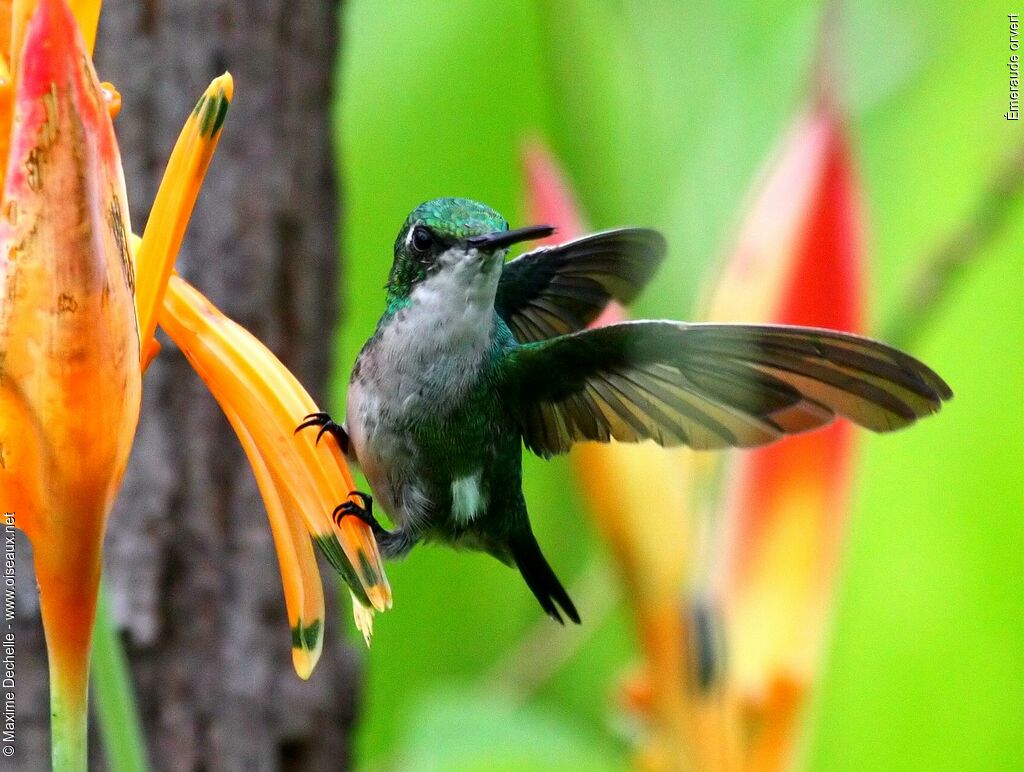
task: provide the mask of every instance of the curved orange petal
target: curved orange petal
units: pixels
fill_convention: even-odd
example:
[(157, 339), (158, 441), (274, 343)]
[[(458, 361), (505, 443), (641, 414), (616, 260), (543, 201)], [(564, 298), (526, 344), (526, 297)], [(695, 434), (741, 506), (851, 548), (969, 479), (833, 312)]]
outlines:
[(181, 131), (165, 170), (136, 255), (138, 274), (136, 297), (141, 338), (145, 352), (150, 350), (161, 302), (201, 186), (219, 140), (222, 128), (233, 94), (233, 81), (230, 73), (225, 73), (212, 81), (200, 98)]
[(310, 535), (360, 598), (380, 611), (391, 606), (391, 592), (371, 530), (357, 518), (343, 518), (340, 526), (331, 519), (332, 510), (347, 498), (355, 484), (332, 439), (327, 439), (317, 448), (314, 432), (293, 432), (304, 416), (317, 411), (314, 401), (282, 363), (252, 335), (219, 312), (207, 299), (178, 276), (171, 276), (159, 322), (193, 364), (220, 404), (238, 415), (282, 489), (297, 503), (298, 513)]
[(275, 477), (248, 430), (234, 411), (227, 407), (225, 414), (236, 433), (251, 465), (268, 514), (281, 574), (291, 635), (293, 664), (298, 675), (304, 680), (309, 678), (319, 658), (322, 649), (325, 611), (323, 590), (319, 571), (309, 536), (300, 519), (290, 515), (288, 511), (296, 506), (287, 496), (286, 489)]

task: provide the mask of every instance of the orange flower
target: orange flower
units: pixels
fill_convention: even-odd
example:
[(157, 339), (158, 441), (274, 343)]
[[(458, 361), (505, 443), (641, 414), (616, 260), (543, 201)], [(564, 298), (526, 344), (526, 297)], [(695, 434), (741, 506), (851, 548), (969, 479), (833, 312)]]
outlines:
[[(847, 421), (761, 449), (736, 454), (717, 496), (722, 456), (663, 450), (652, 445), (583, 444), (572, 452), (593, 515), (617, 562), (635, 617), (645, 662), (626, 685), (625, 703), (643, 715), (649, 732), (638, 760), (648, 768), (780, 768), (788, 758), (800, 708), (817, 665), (844, 522), (848, 512), (854, 429)], [(799, 324), (860, 332), (863, 317), (862, 252), (857, 192), (842, 125), (823, 104), (800, 120), (762, 183), (707, 307), (710, 320)], [(531, 147), (526, 157), (531, 220), (555, 223), (562, 239), (578, 235), (584, 227), (569, 189), (554, 162), (540, 146)], [(698, 554), (695, 511), (722, 509), (718, 549), (710, 555)], [(702, 667), (719, 672), (713, 690), (702, 691)], [(623, 320), (623, 309), (612, 307), (601, 317), (604, 323)], [(716, 658), (719, 617), (724, 630), (725, 656)]]
[(17, 73), (12, 92), (9, 82), (1, 92), (5, 147), (9, 148), (0, 221), (0, 308), (0, 494), (35, 547), (35, 564), (49, 656), (54, 736), (53, 759), (55, 769), (84, 768), (86, 690), (90, 641), (101, 566), (101, 547), (107, 517), (126, 465), (140, 409), (141, 375), (134, 294), (135, 268), (129, 245), (128, 211), (118, 149), (104, 99), (83, 40), (67, 7), (56, 0), (40, 0), (38, 7), (15, 3), (16, 20), (26, 19), (21, 50), (8, 53), (4, 66)]
[[(391, 593), (370, 528), (354, 517), (333, 521), (330, 513), (356, 486), (332, 437), (317, 448), (314, 432), (293, 432), (303, 417), (318, 410), (313, 400), (281, 362), (252, 335), (223, 315), (185, 281), (174, 275), (170, 281), (159, 321), (196, 369), (226, 413), (247, 452), (268, 507), (286, 591), (293, 634), (293, 654), (299, 674), (307, 678), (319, 650), (323, 616), (323, 599), (309, 541), (297, 537), (306, 531), (351, 588), (356, 605), (383, 611), (391, 606)], [(367, 615), (357, 611), (356, 620), (368, 640), (370, 632)], [(302, 581), (287, 581), (287, 577), (302, 577)]]
[[(330, 521), (330, 514), (354, 487), (351, 475), (332, 438), (325, 439), (318, 453), (311, 450), (314, 434), (290, 435), (306, 415), (317, 410), (314, 402), (284, 365), (249, 333), (225, 317), (182, 278), (172, 277), (174, 257), (178, 252), (203, 179), (211, 161), (233, 93), (232, 78), (227, 74), (213, 80), (191, 113), (174, 147), (137, 251), (138, 283), (136, 295), (145, 367), (160, 350), (153, 336), (158, 321), (209, 385), (246, 451), (266, 506), (282, 575), (296, 673), (308, 679), (320, 655), (324, 625), (324, 603), (320, 575), (308, 539), (310, 535), (352, 590), (355, 622), (369, 644), (374, 609), (383, 611), (391, 606), (391, 593), (370, 527), (353, 518), (345, 518), (339, 526)], [(166, 298), (169, 282), (175, 289)], [(252, 396), (259, 397), (254, 411)]]
[[(160, 349), (153, 336), (158, 320), (211, 387), (245, 449), (266, 504), (282, 575), (296, 671), (302, 678), (309, 678), (322, 646), (324, 611), (320, 576), (309, 544), (297, 534), (308, 531), (353, 591), (355, 621), (368, 642), (372, 626), (372, 610), (390, 608), (390, 591), (371, 531), (365, 524), (348, 517), (340, 528), (332, 532), (329, 515), (353, 487), (352, 478), (339, 454), (322, 470), (319, 456), (295, 452), (310, 443), (309, 434), (282, 442), (281, 431), (291, 432), (308, 412), (316, 412), (316, 406), (284, 365), (248, 333), (230, 321), (181, 278), (172, 278), (173, 258), (177, 254), (205, 172), (209, 166), (233, 91), (231, 77), (226, 74), (213, 81), (195, 107), (177, 141), (136, 253), (139, 273), (137, 295), (144, 364), (148, 364)], [(276, 413), (261, 413), (255, 423), (238, 402), (282, 382), (299, 395)], [(282, 467), (265, 461), (258, 448), (276, 447), (272, 458), (288, 460), (292, 475), (284, 481), (301, 495), (282, 496)], [(224, 375), (233, 376), (229, 361), (242, 361), (259, 369), (254, 381), (224, 383)], [(164, 302), (169, 281), (178, 287), (171, 301)], [(320, 455), (331, 452), (334, 441), (325, 440)], [(305, 484), (321, 486), (314, 492), (302, 492)], [(307, 464), (317, 464), (311, 479)]]
[(131, 449), (139, 411), (142, 371), (159, 349), (152, 337), (159, 316), (214, 392), (245, 448), (267, 506), (284, 584), (296, 672), (307, 679), (319, 656), (323, 631), (323, 593), (310, 535), (352, 588), (357, 623), (368, 640), (373, 610), (389, 608), (392, 597), (370, 529), (352, 518), (333, 523), (329, 515), (354, 486), (333, 438), (316, 447), (311, 436), (292, 436), (293, 428), (317, 407), (285, 367), (249, 334), (223, 316), (181, 279), (171, 278), (174, 261), (233, 94), (230, 74), (214, 79), (188, 119), (172, 155), (142, 240), (131, 235), (121, 163), (110, 117), (121, 107), (116, 90), (99, 83), (90, 58), (100, 3), (20, 0), (0, 4), (0, 40), (12, 40), (10, 51), (0, 51), (0, 151), (5, 159), (0, 225), (0, 498), (33, 543), (50, 668), (54, 768), (84, 770), (88, 668), (106, 522)]
[[(786, 764), (793, 742), (800, 704), (816, 673), (845, 522), (849, 514), (851, 473), (856, 433), (851, 423), (840, 421), (819, 431), (787, 439), (775, 445), (736, 455), (728, 473), (721, 547), (712, 570), (711, 593), (721, 605), (725, 619), (731, 687), (746, 706), (751, 742), (749, 761), (754, 768), (778, 769)], [(858, 192), (843, 125), (829, 107), (821, 104), (799, 119), (761, 184), (710, 305), (711, 319), (798, 324), (861, 332), (864, 314), (862, 234)]]

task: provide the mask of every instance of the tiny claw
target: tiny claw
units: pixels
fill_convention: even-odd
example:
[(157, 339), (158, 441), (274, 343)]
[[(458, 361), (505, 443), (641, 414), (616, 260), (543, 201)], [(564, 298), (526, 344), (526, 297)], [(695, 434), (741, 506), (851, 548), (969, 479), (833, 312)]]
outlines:
[(302, 422), (298, 425), (293, 433), (297, 433), (303, 429), (313, 426), (323, 425), (327, 422), (330, 422), (329, 414), (322, 412), (315, 412), (305, 416)]
[(363, 508), (372, 512), (372, 504), (373, 500), (371, 495), (359, 490), (354, 490), (349, 493), (349, 497), (356, 496), (361, 498)]
[(349, 437), (343, 426), (334, 421), (327, 412), (315, 412), (307, 415), (294, 431), (295, 434), (306, 428), (319, 426), (320, 428), (314, 444), (318, 445), (324, 433), (330, 433), (336, 440), (343, 453), (347, 455), (349, 447)]
[(335, 508), (332, 512), (332, 520), (340, 527), (343, 516), (359, 516), (355, 506), (352, 502), (346, 501)]
[(319, 425), (319, 420), (311, 416), (307, 416), (305, 420), (296, 427), (293, 434), (296, 434), (300, 431), (306, 428), (313, 426)]
[(355, 517), (371, 528), (375, 535), (386, 532), (372, 513), (372, 496), (360, 491), (351, 491), (348, 496), (353, 497), (358, 496), (361, 500), (360, 504), (348, 499), (336, 507), (332, 513), (332, 519), (340, 528), (342, 519), (347, 516)]

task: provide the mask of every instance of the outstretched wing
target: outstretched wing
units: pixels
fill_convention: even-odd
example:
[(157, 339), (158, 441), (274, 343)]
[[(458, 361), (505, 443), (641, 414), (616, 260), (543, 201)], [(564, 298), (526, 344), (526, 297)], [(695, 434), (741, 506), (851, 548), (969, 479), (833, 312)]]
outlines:
[(799, 327), (730, 325), (647, 321), (619, 324), (520, 346), (506, 354), (505, 396), (520, 421), (525, 444), (542, 457), (565, 452), (577, 441), (614, 439), (627, 442), (651, 439), (663, 446), (687, 445), (700, 449), (755, 446), (827, 424), (838, 414), (879, 433), (897, 429), (935, 411), (953, 394), (947, 384), (927, 366), (903, 352), (875, 341), (829, 330)]
[(597, 317), (612, 298), (624, 303), (630, 302), (651, 277), (665, 255), (665, 240), (658, 231), (638, 228), (624, 228), (592, 234), (561, 245), (540, 248), (526, 253), (504, 265), (495, 300), (496, 310), (520, 342), (538, 341), (581, 330)]

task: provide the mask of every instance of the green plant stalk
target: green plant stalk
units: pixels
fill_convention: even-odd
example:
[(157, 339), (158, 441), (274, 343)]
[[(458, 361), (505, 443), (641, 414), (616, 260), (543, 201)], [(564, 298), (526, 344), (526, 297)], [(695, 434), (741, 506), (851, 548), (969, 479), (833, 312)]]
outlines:
[(881, 338), (892, 344), (902, 347), (911, 347), (947, 299), (957, 279), (1003, 230), (1014, 214), (1018, 212), (1024, 188), (1024, 146), (1018, 146), (997, 171), (982, 193), (972, 213), (963, 223), (929, 258), (923, 261), (915, 279), (908, 286), (903, 300), (883, 326)]
[(92, 677), (93, 681), (93, 702), (108, 767), (113, 772), (145, 772), (150, 769), (145, 743), (126, 655), (111, 615), (105, 585), (101, 584), (98, 602), (96, 623), (93, 633)]
[(87, 768), (88, 666), (89, 650), (70, 652), (65, 649), (63, 654), (53, 646), (48, 646), (51, 719), (51, 752), (52, 768), (61, 772), (84, 772)]
[(87, 712), (86, 708), (87, 684), (83, 684), (81, 688), (67, 682), (62, 683), (58, 673), (54, 672), (55, 668), (50, 666), (51, 698), (51, 710), (52, 768), (64, 772), (85, 772), (87, 765)]

